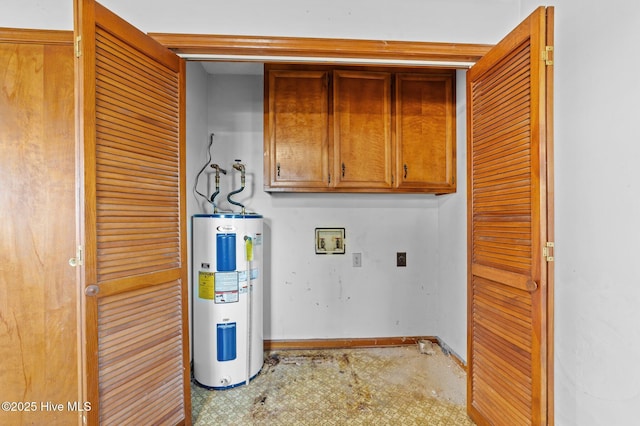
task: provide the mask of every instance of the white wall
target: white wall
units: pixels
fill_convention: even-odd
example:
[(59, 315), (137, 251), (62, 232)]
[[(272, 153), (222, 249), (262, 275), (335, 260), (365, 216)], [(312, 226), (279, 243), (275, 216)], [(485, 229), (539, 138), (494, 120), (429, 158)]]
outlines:
[[(208, 104), (207, 87), (208, 75), (200, 63), (187, 62), (186, 97), (186, 137), (188, 147), (200, 145), (201, 149), (187, 149), (186, 157), (186, 184), (188, 196), (187, 201), (187, 217), (191, 217), (193, 211), (197, 211), (199, 207), (196, 198), (192, 196), (196, 175), (193, 171), (202, 167), (202, 159), (206, 154), (206, 145), (201, 142), (206, 141), (208, 136)], [(192, 277), (191, 266), (191, 223), (189, 219), (187, 225), (189, 238), (187, 243), (189, 276), (189, 315), (190, 331), (192, 317), (191, 312), (192, 302), (191, 304), (192, 290), (191, 281)]]
[[(229, 2), (193, 0), (178, 2), (172, 0), (140, 1), (104, 0), (104, 5), (117, 11), (126, 19), (148, 32), (200, 33), (290, 36), (446, 41), (450, 42), (477, 41), (479, 33), (489, 41), (498, 38), (509, 29), (506, 24), (512, 16), (517, 15), (519, 2), (512, 0), (484, 0), (480, 2), (472, 0), (404, 0), (400, 2), (361, 0), (280, 0), (276, 3), (252, 0), (237, 0)], [(150, 14), (148, 10), (162, 10), (163, 14)], [(452, 32), (453, 25), (457, 30)]]
[[(493, 43), (509, 30), (510, 20), (519, 13), (519, 2), (515, 0), (404, 0), (400, 2), (361, 0), (280, 0), (276, 3), (256, 0), (215, 1), (201, 0), (102, 0), (102, 4), (145, 32), (225, 34), (320, 37), (402, 40), (422, 40), (452, 42)], [(0, 0), (0, 27), (56, 29), (71, 29), (73, 24), (72, 15), (73, 0)]]
[(52, 1), (36, 0), (20, 1), (22, 0), (0, 0), (0, 27), (42, 29), (65, 30), (69, 30), (73, 29), (73, 4), (74, 0), (56, 0)]
[(457, 150), (456, 154), (457, 162), (457, 193), (438, 197), (438, 210), (439, 290), (439, 301), (440, 311), (438, 337), (461, 359), (466, 360), (467, 356), (467, 242), (466, 145), (466, 71), (458, 70), (456, 75), (457, 83), (456, 91), (457, 127)]

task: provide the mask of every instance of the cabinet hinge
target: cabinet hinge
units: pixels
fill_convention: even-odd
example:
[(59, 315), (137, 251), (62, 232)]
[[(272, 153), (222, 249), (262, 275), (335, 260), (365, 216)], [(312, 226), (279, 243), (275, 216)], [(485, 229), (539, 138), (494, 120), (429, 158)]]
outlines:
[(545, 246), (543, 248), (543, 256), (547, 262), (551, 262), (555, 260), (554, 255), (553, 257), (554, 242), (546, 242)]
[(545, 50), (542, 51), (542, 59), (548, 67), (553, 65), (553, 61), (552, 54), (554, 50), (554, 46), (545, 46)]
[(83, 246), (79, 245), (76, 250), (76, 256), (72, 258), (70, 258), (68, 262), (70, 266), (75, 267), (77, 267), (83, 265)]
[(81, 36), (77, 36), (75, 40), (75, 54), (76, 58), (80, 58), (81, 56), (81, 42), (82, 38)]

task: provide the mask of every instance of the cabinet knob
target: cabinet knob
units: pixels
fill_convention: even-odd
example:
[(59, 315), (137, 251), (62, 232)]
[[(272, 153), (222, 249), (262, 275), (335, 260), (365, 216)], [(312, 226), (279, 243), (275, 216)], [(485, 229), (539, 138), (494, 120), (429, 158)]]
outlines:
[(341, 167), (342, 173), (342, 177), (345, 177), (345, 170), (346, 168), (344, 163), (342, 163)]
[(408, 167), (405, 163), (404, 166), (404, 179), (408, 178), (407, 177), (408, 171)]
[(277, 166), (277, 177), (280, 177), (280, 164), (278, 161)]

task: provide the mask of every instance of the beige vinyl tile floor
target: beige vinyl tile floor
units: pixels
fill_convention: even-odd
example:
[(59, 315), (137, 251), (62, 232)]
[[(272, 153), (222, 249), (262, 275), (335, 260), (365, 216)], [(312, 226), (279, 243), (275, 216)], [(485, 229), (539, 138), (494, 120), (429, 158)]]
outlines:
[(193, 425), (341, 425), (427, 425), (431, 426), (468, 425), (475, 424), (467, 417), (465, 404), (466, 380), (464, 370), (436, 346), (433, 355), (422, 354), (416, 345), (395, 347), (317, 350), (294, 350), (266, 352), (262, 371), (247, 385), (225, 390), (207, 390), (194, 383), (191, 388)]

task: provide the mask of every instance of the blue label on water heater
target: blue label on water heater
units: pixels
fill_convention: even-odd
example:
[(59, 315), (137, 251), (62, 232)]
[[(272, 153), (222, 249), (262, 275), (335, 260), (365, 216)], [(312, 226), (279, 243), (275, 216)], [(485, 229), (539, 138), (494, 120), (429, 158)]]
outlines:
[(236, 322), (231, 323), (225, 323), (217, 324), (217, 361), (227, 361), (236, 359)]
[(236, 270), (236, 233), (221, 233), (216, 235), (216, 270), (221, 272), (234, 271)]

